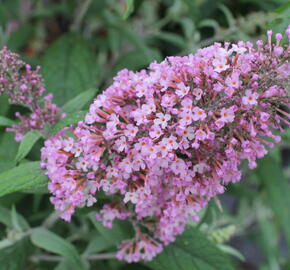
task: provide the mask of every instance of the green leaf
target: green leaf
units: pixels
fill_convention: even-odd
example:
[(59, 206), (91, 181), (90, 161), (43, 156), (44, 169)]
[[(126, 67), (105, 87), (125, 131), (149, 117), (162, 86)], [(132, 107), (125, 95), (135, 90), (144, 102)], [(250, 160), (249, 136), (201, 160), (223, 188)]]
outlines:
[(268, 265), (269, 269), (274, 269), (278, 270), (280, 269), (278, 261), (279, 249), (279, 239), (281, 236), (281, 230), (276, 226), (275, 222), (270, 222), (272, 221), (268, 218), (266, 216), (263, 212), (263, 208), (259, 208), (257, 211), (259, 231), (259, 239), (261, 250)]
[(233, 15), (228, 7), (222, 4), (221, 5), (220, 3), (219, 8), (224, 14), (228, 24), (229, 27), (234, 26), (235, 22), (235, 20), (233, 16)]
[(15, 161), (18, 162), (24, 158), (26, 157), (26, 156), (30, 151), (34, 145), (41, 137), (41, 135), (39, 131), (34, 130), (32, 131), (28, 131), (30, 132), (26, 133), (19, 146), (18, 151), (16, 156)]
[[(277, 32), (283, 33), (285, 32), (289, 24), (290, 18), (290, 3), (288, 0), (288, 2), (281, 6), (273, 12), (277, 17), (268, 25), (268, 29), (272, 29), (274, 33), (279, 33)], [(284, 34), (283, 41), (281, 41), (287, 44), (288, 44), (287, 36), (285, 35)]]
[(131, 229), (129, 224), (125, 221), (120, 222), (122, 221), (115, 220), (112, 229), (111, 229), (104, 227), (100, 221), (96, 220), (95, 215), (96, 214), (93, 213), (89, 214), (90, 219), (96, 228), (103, 237), (111, 244), (117, 245), (118, 244), (123, 240), (132, 238), (133, 234)]
[(288, 128), (285, 130), (286, 131), (281, 134), (282, 139), (286, 141), (286, 139), (289, 143), (290, 141), (290, 128)]
[(14, 134), (11, 132), (5, 132), (0, 138), (0, 173), (1, 173), (10, 169), (16, 166), (15, 157), (18, 148), (18, 144), (15, 140), (14, 138)]
[(218, 215), (219, 211), (217, 205), (213, 199), (211, 199), (207, 205), (201, 212), (201, 218), (197, 225), (197, 228), (201, 227), (202, 225), (206, 223), (207, 224), (212, 224), (218, 219)]
[(1, 270), (20, 270), (27, 269), (28, 263), (28, 259), (32, 251), (32, 246), (29, 242), (27, 238), (17, 241), (17, 242), (11, 246), (5, 248), (0, 250), (0, 265)]
[(13, 161), (15, 160), (15, 156), (17, 152), (19, 144), (19, 143), (16, 142), (14, 136), (16, 135), (11, 132), (6, 132), (0, 138), (0, 160), (5, 161)]
[(186, 49), (186, 45), (187, 45), (185, 40), (179, 35), (172, 33), (162, 31), (164, 32), (159, 32), (156, 36), (156, 38), (158, 38), (164, 41), (172, 44), (176, 46), (180, 49), (182, 50)]
[(225, 253), (226, 253), (235, 257), (244, 262), (246, 261), (245, 257), (237, 250), (232, 247), (231, 246), (222, 244), (218, 244), (217, 246), (219, 249)]
[(194, 34), (195, 28), (195, 26), (192, 20), (187, 17), (181, 17), (179, 21), (183, 30), (184, 34), (184, 36), (185, 36), (187, 40), (191, 40)]
[(145, 264), (155, 270), (201, 270), (232, 270), (234, 269), (227, 255), (225, 254), (219, 249), (210, 241), (201, 232), (194, 228), (189, 228), (180, 236), (178, 236), (175, 242), (165, 248), (163, 252), (159, 255), (152, 261)]
[(139, 36), (133, 31), (128, 27), (126, 26), (124, 22), (115, 18), (111, 13), (107, 11), (107, 12), (104, 13), (105, 18), (108, 24), (108, 29), (115, 29), (120, 35), (134, 46), (147, 60), (148, 61), (153, 61), (154, 59), (150, 49), (146, 44), (145, 40)]
[[(139, 50), (134, 50), (123, 54), (119, 57), (112, 71), (112, 76), (117, 72), (122, 69), (125, 68), (132, 70), (138, 70), (142, 68), (147, 67), (150, 63), (147, 58), (146, 59), (142, 53), (141, 55)], [(150, 50), (152, 55), (154, 59), (158, 61), (162, 59), (160, 52), (157, 50), (152, 50), (154, 49)]]
[[(0, 206), (0, 223), (6, 224), (5, 225), (9, 228), (13, 228), (12, 220), (12, 211), (7, 209), (7, 208)], [(17, 218), (19, 226), (20, 226), (24, 231), (29, 229), (29, 225), (25, 219), (24, 220), (23, 216), (18, 213), (16, 213)], [(14, 220), (15, 218), (15, 217), (13, 218)], [(13, 215), (15, 215), (14, 213)]]
[(222, 244), (229, 241), (231, 237), (235, 234), (236, 230), (236, 226), (231, 224), (224, 227), (215, 229), (208, 232), (208, 238), (213, 242), (217, 244)]
[(134, 10), (134, 0), (125, 0), (125, 10), (123, 14), (123, 19), (126, 20), (131, 14)]
[[(6, 95), (0, 95), (0, 115), (6, 115), (9, 109), (8, 96)], [(0, 16), (1, 18), (1, 13)]]
[(64, 257), (67, 261), (71, 263), (72, 269), (76, 269), (82, 270), (84, 269), (82, 260), (76, 249), (71, 243), (55, 234), (55, 233), (49, 231), (43, 228), (37, 228), (39, 229), (34, 229), (31, 234), (31, 240), (33, 244), (50, 252), (58, 254)]
[(61, 262), (53, 269), (56, 270), (71, 270), (71, 263), (69, 261), (65, 260)]
[(4, 239), (0, 241), (0, 250), (4, 248), (6, 248), (13, 245), (15, 243), (8, 239)]
[(216, 33), (218, 31), (219, 27), (219, 25), (215, 20), (211, 19), (205, 19), (201, 21), (198, 25), (199, 28), (208, 27), (212, 28), (215, 32)]
[(83, 254), (90, 254), (97, 253), (101, 251), (105, 250), (115, 245), (113, 244), (109, 241), (102, 235), (96, 234), (96, 235), (92, 237), (88, 245)]
[(5, 161), (5, 159), (4, 161), (5, 157), (0, 156), (0, 173), (1, 173), (12, 168), (16, 166), (16, 162), (14, 161), (9, 161), (11, 160)]
[(63, 128), (68, 126), (71, 125), (75, 124), (84, 119), (85, 115), (86, 115), (87, 111), (77, 111), (79, 112), (74, 112), (69, 114), (63, 119), (58, 122), (52, 129), (50, 132), (51, 135), (54, 134)]
[(62, 105), (69, 100), (75, 97), (85, 89), (96, 86), (96, 66), (94, 62), (95, 56), (85, 40), (84, 40), (78, 35), (70, 33), (62, 36), (50, 47), (48, 49), (42, 61), (43, 70), (42, 71), (48, 92), (53, 93), (55, 102), (59, 105)]
[(7, 118), (3, 116), (0, 116), (0, 126), (10, 126), (14, 124), (16, 123), (14, 121)]
[(84, 108), (83, 107), (95, 97), (98, 90), (96, 88), (93, 88), (81, 93), (80, 94), (69, 101), (62, 107), (62, 112), (69, 113), (75, 112), (80, 110)]
[(288, 14), (289, 17), (290, 15), (289, 16), (290, 7), (290, 3), (288, 2), (282, 5), (274, 11), (275, 13), (280, 14), (286, 14), (284, 15)]
[(49, 5), (41, 6), (31, 10), (31, 14), (30, 16), (34, 19), (38, 19), (47, 17), (51, 17), (57, 14), (58, 15), (63, 14), (67, 15), (69, 13), (68, 4), (66, 3), (50, 3)]
[(46, 185), (47, 181), (48, 181), (47, 177), (40, 168), (39, 162), (27, 162), (7, 171), (0, 174), (0, 197), (13, 192), (20, 191), (27, 189), (35, 189), (40, 187)]
[(11, 211), (11, 221), (14, 229), (15, 229), (20, 232), (22, 232), (22, 229), (19, 223), (19, 221), (17, 213), (14, 204)]
[(198, 12), (197, 1), (187, 0), (182, 0), (187, 6), (189, 10), (189, 15), (193, 21), (197, 20), (200, 16)]
[[(108, 27), (108, 31), (107, 29), (108, 35), (106, 45), (107, 43), (107, 45), (114, 55), (118, 55), (120, 51), (121, 43), (121, 36), (118, 30), (112, 27)], [(100, 68), (102, 67), (101, 65)]]
[(290, 249), (290, 210), (288, 206), (290, 205), (290, 199), (289, 195), (290, 191), (290, 186), (284, 174), (281, 166), (278, 160), (271, 155), (269, 155), (262, 159), (258, 161), (258, 166), (255, 172), (265, 186), (266, 195), (266, 201), (273, 210), (276, 217), (278, 221), (282, 227), (284, 231), (288, 246)]
[(8, 41), (7, 44), (10, 50), (14, 51), (18, 51), (24, 47), (29, 38), (33, 32), (33, 28), (32, 25), (26, 24), (22, 26), (15, 31), (11, 33)]

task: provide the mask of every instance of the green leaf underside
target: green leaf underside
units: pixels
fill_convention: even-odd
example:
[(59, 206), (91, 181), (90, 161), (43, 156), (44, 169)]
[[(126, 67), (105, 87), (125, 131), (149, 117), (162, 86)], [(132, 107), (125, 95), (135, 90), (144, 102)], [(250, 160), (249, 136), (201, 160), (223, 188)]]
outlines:
[(43, 172), (40, 168), (39, 162), (27, 162), (7, 171), (0, 174), (0, 197), (11, 193), (28, 189), (36, 189), (43, 186), (47, 184), (48, 180), (47, 176)]
[(39, 247), (56, 254), (58, 254), (64, 257), (70, 263), (73, 268), (72, 269), (80, 270), (84, 270), (83, 265), (81, 258), (76, 249), (71, 243), (55, 234), (47, 230), (42, 228), (34, 229), (31, 235), (31, 239), (32, 243)]
[(159, 255), (151, 262), (145, 263), (150, 267), (155, 270), (201, 270), (232, 270), (234, 269), (227, 255), (226, 255), (220, 250), (199, 231), (194, 228), (188, 228), (181, 236), (177, 237), (176, 241), (170, 245), (165, 248), (163, 252)]
[[(12, 220), (11, 216), (12, 214), (10, 210), (5, 208), (5, 207), (0, 206), (0, 223), (4, 224), (8, 227), (11, 228), (13, 227)], [(22, 229), (23, 228), (25, 230), (29, 229), (29, 226), (26, 220), (21, 215), (17, 213), (17, 218)]]
[(6, 127), (4, 126), (10, 126), (16, 123), (12, 120), (10, 120), (10, 119), (3, 116), (0, 116), (0, 127), (2, 126)]
[(20, 144), (18, 150), (15, 160), (18, 162), (24, 158), (30, 151), (34, 145), (38, 140), (41, 136), (41, 135), (39, 132), (34, 130), (35, 131), (29, 131), (29, 132), (25, 134), (24, 138), (22, 139)]

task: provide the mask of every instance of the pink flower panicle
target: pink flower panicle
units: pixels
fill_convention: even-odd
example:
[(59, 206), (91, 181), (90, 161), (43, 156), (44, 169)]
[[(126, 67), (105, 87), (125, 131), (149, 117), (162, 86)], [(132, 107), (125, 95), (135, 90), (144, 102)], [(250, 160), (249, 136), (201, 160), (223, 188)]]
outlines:
[(116, 257), (120, 260), (124, 260), (130, 263), (133, 262), (137, 262), (141, 260), (148, 261), (150, 261), (163, 250), (163, 248), (161, 244), (148, 235), (138, 232), (136, 235), (136, 237), (130, 240), (123, 241), (119, 247), (119, 251), (117, 253)]
[(43, 130), (46, 124), (52, 124), (59, 120), (59, 114), (60, 110), (56, 105), (52, 103), (52, 94), (48, 94), (47, 96), (43, 97), (45, 90), (42, 77), (39, 72), (40, 68), (39, 66), (33, 71), (29, 65), (20, 60), (18, 55), (9, 51), (5, 46), (0, 52), (0, 94), (7, 94), (9, 97), (9, 102), (12, 104), (18, 104), (26, 107), (30, 109), (31, 113), (29, 116), (23, 116), (17, 112), (16, 115), (20, 120), (20, 124), (16, 124), (6, 130), (16, 133), (15, 141), (20, 141), (25, 133), (31, 130)]
[(103, 221), (104, 226), (111, 227), (115, 218), (134, 220), (136, 237), (121, 244), (117, 258), (129, 261), (150, 260), (183, 231), (189, 220), (198, 221), (198, 213), (213, 196), (223, 193), (228, 183), (240, 181), (241, 177), (240, 165), (242, 160), (247, 160), (251, 169), (256, 167), (256, 159), (265, 156), (267, 149), (280, 141), (280, 137), (272, 133), (273, 129), (283, 131), (283, 127), (290, 125), (289, 121), (290, 115), (282, 106), (289, 107), (289, 96), (285, 89), (289, 82), (289, 46), (280, 46), (280, 35), (275, 43), (268, 42), (265, 46), (259, 41), (256, 48), (251, 42), (239, 42), (235, 44), (223, 46), (219, 43), (200, 50), (195, 54), (182, 57), (169, 57), (161, 63), (153, 62), (148, 69), (137, 72), (122, 70), (117, 74), (112, 85), (96, 98), (85, 118), (73, 131), (73, 137), (65, 130), (61, 133), (47, 140), (42, 151), (42, 165), (50, 179), (49, 189), (52, 194), (51, 200), (57, 210), (62, 211), (62, 218), (69, 221), (76, 207), (91, 206), (95, 201), (96, 192), (103, 190), (112, 201), (111, 206), (105, 205), (96, 218)]

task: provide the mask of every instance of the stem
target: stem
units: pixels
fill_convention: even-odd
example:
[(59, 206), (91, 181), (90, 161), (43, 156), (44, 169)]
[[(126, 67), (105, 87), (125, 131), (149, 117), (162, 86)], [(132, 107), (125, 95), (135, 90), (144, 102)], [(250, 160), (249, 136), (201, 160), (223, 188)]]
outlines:
[(91, 260), (97, 260), (108, 259), (112, 259), (116, 257), (116, 253), (105, 253), (103, 254), (97, 254), (87, 255), (83, 256), (84, 259)]
[(51, 255), (41, 254), (35, 254), (37, 255), (32, 255), (30, 258), (30, 260), (34, 262), (45, 261), (55, 262), (59, 262), (63, 260), (63, 257)]
[[(59, 262), (63, 260), (63, 257), (54, 255), (40, 254), (35, 254), (37, 255), (32, 255), (30, 258), (30, 260), (34, 262), (45, 261), (55, 262)], [(98, 260), (111, 259), (115, 258), (116, 254), (117, 253), (102, 253), (104, 254), (100, 254), (84, 255), (82, 257), (83, 259), (92, 260)]]
[(42, 224), (42, 227), (49, 229), (49, 228), (53, 227), (53, 225), (57, 222), (59, 218), (59, 214), (61, 213), (58, 212), (52, 212), (44, 221)]
[(77, 13), (75, 19), (70, 28), (71, 31), (76, 32), (79, 30), (80, 26), (85, 15), (89, 7), (92, 2), (92, 0), (87, 0), (85, 1), (84, 1), (82, 5), (81, 5), (79, 10), (77, 10)]

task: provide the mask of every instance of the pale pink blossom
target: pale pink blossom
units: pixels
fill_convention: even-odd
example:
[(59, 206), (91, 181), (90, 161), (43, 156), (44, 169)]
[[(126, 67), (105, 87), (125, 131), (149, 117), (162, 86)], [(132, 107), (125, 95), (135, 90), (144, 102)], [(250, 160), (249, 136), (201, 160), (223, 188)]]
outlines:
[(172, 117), (168, 114), (158, 113), (156, 114), (157, 118), (154, 120), (154, 124), (157, 125), (162, 125), (160, 126), (164, 129), (167, 125), (167, 123), (171, 118)]
[(190, 87), (184, 85), (184, 83), (180, 82), (182, 83), (178, 83), (176, 86), (177, 88), (176, 93), (179, 97), (183, 97), (188, 94), (188, 93), (190, 89)]
[(135, 137), (138, 131), (138, 128), (135, 126), (131, 124), (128, 124), (126, 127), (125, 132), (124, 130), (124, 134), (127, 138), (131, 139)]
[(239, 88), (239, 87), (241, 83), (240, 79), (239, 81), (239, 76), (240, 76), (238, 72), (233, 72), (231, 75), (226, 78), (225, 83), (231, 88)]
[(133, 203), (134, 204), (136, 204), (138, 200), (138, 196), (137, 192), (127, 192), (125, 195), (124, 199), (122, 200), (126, 203), (130, 202), (129, 201)]
[(226, 58), (218, 57), (220, 58), (215, 58), (212, 63), (214, 67), (214, 71), (218, 72), (219, 73), (226, 70), (231, 66), (227, 65), (227, 61)]
[(220, 120), (224, 122), (233, 122), (235, 117), (234, 111), (233, 108), (222, 108), (221, 113), (220, 111), (221, 116)]
[(119, 138), (121, 139), (116, 140), (115, 147), (118, 152), (126, 151), (128, 144), (126, 140), (126, 137), (122, 136), (122, 137)]
[(198, 107), (194, 107), (192, 111), (192, 118), (194, 121), (203, 120), (205, 119), (207, 115), (206, 114), (204, 110)]
[(193, 94), (196, 98), (196, 100), (200, 100), (202, 96), (203, 91), (199, 88), (195, 88), (194, 90), (193, 88)]
[(160, 127), (158, 126), (153, 126), (151, 130), (149, 132), (149, 136), (154, 139), (159, 138), (163, 133)]
[(257, 100), (259, 96), (259, 94), (258, 93), (254, 93), (250, 90), (246, 90), (245, 94), (246, 94), (242, 99), (242, 103), (245, 105), (256, 105), (258, 104)]
[(206, 134), (202, 129), (198, 129), (197, 131), (196, 129), (195, 135), (195, 139), (202, 141), (206, 139), (207, 135)]

